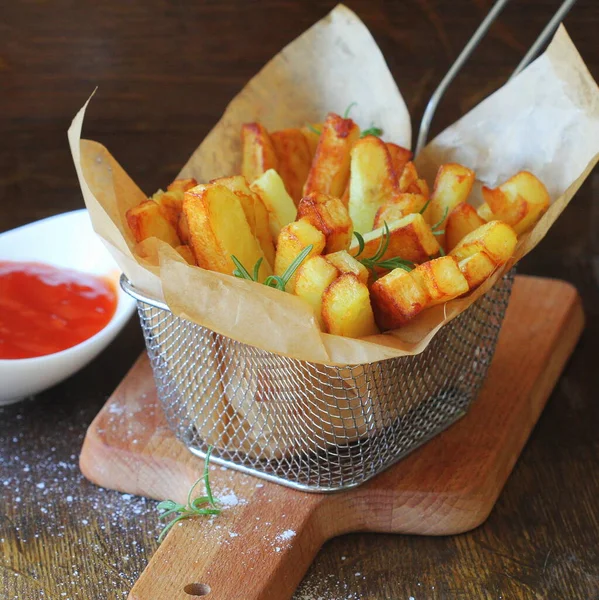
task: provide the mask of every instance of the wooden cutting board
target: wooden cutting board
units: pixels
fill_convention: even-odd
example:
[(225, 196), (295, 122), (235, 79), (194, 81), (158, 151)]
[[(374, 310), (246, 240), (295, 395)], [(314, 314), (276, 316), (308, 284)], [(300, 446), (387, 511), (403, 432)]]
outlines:
[[(430, 535), (456, 534), (474, 528), (486, 520), (583, 329), (584, 318), (579, 297), (574, 287), (560, 281), (518, 276), (487, 380), (470, 412), (449, 429), (376, 478), (351, 491), (325, 495), (300, 492), (213, 465), (210, 474), (213, 491), (225, 507), (219, 517), (189, 520), (173, 528), (156, 552), (128, 597), (134, 600), (186, 600), (206, 596), (211, 600), (282, 600), (290, 598), (322, 544), (331, 537), (353, 531), (390, 532)], [(136, 363), (89, 428), (80, 457), (81, 468), (86, 477), (101, 486), (149, 497), (184, 502), (190, 485), (202, 474), (203, 461), (189, 452), (168, 429), (157, 399), (149, 363), (145, 353)]]

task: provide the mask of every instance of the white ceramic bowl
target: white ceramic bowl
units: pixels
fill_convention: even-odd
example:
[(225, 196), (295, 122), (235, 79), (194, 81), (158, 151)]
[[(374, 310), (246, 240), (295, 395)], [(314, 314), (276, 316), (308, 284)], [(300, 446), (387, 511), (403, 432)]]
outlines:
[(77, 345), (60, 352), (35, 358), (7, 360), (0, 359), (0, 405), (10, 404), (37, 393), (60, 382), (76, 372), (96, 357), (116, 336), (131, 316), (135, 309), (135, 301), (123, 291), (118, 284), (120, 270), (109, 253), (93, 230), (87, 211), (83, 209), (59, 215), (38, 221), (4, 233), (0, 235), (0, 260), (28, 261), (44, 263), (59, 267), (74, 269), (96, 275), (107, 276), (114, 281), (118, 296), (117, 308), (110, 322), (97, 334)]

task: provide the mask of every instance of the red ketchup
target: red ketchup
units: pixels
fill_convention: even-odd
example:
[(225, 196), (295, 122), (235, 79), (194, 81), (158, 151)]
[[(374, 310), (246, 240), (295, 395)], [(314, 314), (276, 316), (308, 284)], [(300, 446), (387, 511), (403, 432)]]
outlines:
[(58, 352), (76, 345), (89, 338), (104, 328), (115, 313), (117, 302), (117, 295), (114, 285), (106, 279), (73, 270), (59, 268), (39, 263), (0, 261), (0, 359), (17, 359), (37, 357)]

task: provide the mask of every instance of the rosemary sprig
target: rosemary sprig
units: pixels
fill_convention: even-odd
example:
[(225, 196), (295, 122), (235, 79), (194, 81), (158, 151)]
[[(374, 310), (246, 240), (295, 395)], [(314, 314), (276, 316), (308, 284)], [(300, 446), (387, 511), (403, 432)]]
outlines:
[(354, 257), (366, 267), (371, 273), (373, 277), (377, 277), (376, 269), (392, 270), (398, 268), (400, 268), (409, 272), (415, 267), (414, 263), (399, 257), (395, 257), (384, 259), (383, 258), (389, 246), (390, 240), (390, 231), (386, 221), (383, 224), (384, 230), (383, 235), (380, 240), (377, 250), (373, 256), (369, 257), (359, 258), (365, 247), (365, 241), (362, 235), (357, 232), (353, 232), (356, 238), (359, 246), (358, 252)]
[[(286, 286), (298, 268), (309, 254), (313, 248), (312, 243), (304, 248), (287, 268), (283, 274), (279, 276), (275, 275), (268, 276), (263, 283), (266, 286), (285, 291)], [(261, 257), (254, 266), (252, 276), (235, 256), (231, 254), (231, 258), (236, 267), (232, 274), (236, 277), (252, 281), (258, 282), (259, 270), (263, 259)]]
[(318, 135), (322, 134), (321, 133), (321, 131), (315, 127), (310, 123), (306, 123), (306, 127), (314, 133)]
[(429, 197), (425, 204), (419, 212), (419, 214), (424, 214), (424, 213), (428, 207), (431, 201), (431, 198)]
[[(161, 501), (157, 506), (157, 510), (165, 512), (160, 513), (159, 519), (163, 519), (179, 513), (176, 517), (171, 520), (163, 529), (158, 538), (159, 544), (166, 534), (174, 525), (183, 520), (199, 516), (217, 515), (221, 513), (221, 509), (217, 508), (217, 502), (212, 494), (209, 478), (209, 462), (212, 451), (212, 446), (210, 446), (206, 454), (203, 474), (191, 487), (188, 493), (187, 504), (183, 505), (170, 500)], [(203, 479), (206, 495), (197, 497), (192, 500), (192, 495), (195, 488)]]
[(446, 218), (448, 213), (448, 207), (446, 206), (445, 210), (442, 217), (441, 218), (437, 223), (432, 226), (431, 225), (431, 230), (433, 233), (433, 235), (437, 235), (437, 236), (445, 234), (445, 230), (439, 230), (438, 228), (442, 225)]
[(349, 114), (351, 110), (354, 106), (357, 106), (357, 102), (353, 102), (349, 104), (349, 105), (346, 109), (343, 115), (343, 118), (346, 119), (349, 117)]
[(363, 131), (362, 132), (360, 136), (362, 138), (367, 137), (365, 136), (372, 135), (378, 137), (382, 136), (384, 132), (381, 128), (375, 126), (371, 122), (371, 127)]

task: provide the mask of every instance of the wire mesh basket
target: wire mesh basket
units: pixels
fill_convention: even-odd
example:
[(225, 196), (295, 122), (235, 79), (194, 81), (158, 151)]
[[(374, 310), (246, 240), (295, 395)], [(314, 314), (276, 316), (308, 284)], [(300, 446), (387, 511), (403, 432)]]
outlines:
[(213, 445), (212, 461), (304, 491), (326, 492), (350, 488), (363, 483), (451, 425), (464, 414), (477, 395), (489, 369), (514, 280), (511, 272), (472, 306), (444, 327), (422, 354), (359, 365), (329, 366), (293, 359), (243, 344), (172, 314), (166, 305), (142, 294), (123, 276), (121, 286), (138, 301), (138, 310), (160, 401), (172, 430), (191, 451), (201, 456)]

